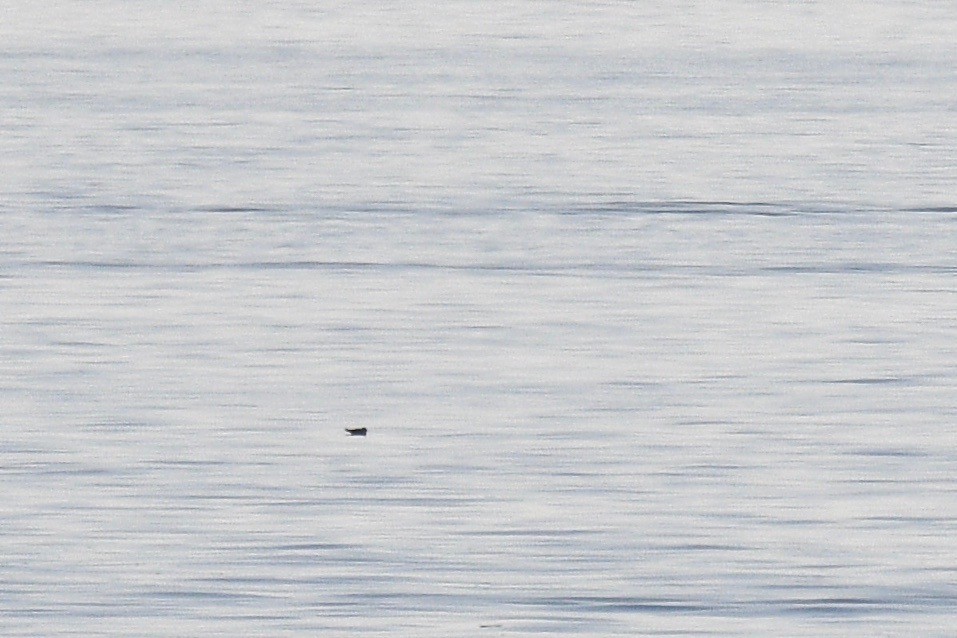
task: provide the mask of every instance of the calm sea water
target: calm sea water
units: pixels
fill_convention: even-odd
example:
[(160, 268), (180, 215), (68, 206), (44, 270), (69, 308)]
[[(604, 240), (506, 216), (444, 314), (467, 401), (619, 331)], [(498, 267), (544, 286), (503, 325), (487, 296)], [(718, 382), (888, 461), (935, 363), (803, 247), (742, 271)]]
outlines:
[[(0, 24), (0, 486), (0, 632), (5, 636), (789, 636), (948, 636), (957, 615), (957, 189), (957, 10), (942, 2), (552, 2), (170, 3), (101, 1), (8, 7)], [(347, 437), (344, 427), (369, 427), (367, 438)]]

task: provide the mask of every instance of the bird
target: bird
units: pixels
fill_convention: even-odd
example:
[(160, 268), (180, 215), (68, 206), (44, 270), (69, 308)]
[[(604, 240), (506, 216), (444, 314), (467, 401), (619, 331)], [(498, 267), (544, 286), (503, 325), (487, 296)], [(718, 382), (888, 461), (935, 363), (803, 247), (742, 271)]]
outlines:
[(351, 436), (366, 436), (367, 432), (367, 427), (362, 427), (360, 428), (345, 428), (345, 431)]

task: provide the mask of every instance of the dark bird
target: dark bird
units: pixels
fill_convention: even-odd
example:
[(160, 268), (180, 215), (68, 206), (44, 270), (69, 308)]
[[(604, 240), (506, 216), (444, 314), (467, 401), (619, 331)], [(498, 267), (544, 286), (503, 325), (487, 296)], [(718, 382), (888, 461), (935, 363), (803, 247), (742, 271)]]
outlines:
[(347, 428), (345, 429), (347, 433), (351, 436), (366, 436), (367, 432), (367, 428), (363, 427), (359, 428), (352, 428), (354, 429)]

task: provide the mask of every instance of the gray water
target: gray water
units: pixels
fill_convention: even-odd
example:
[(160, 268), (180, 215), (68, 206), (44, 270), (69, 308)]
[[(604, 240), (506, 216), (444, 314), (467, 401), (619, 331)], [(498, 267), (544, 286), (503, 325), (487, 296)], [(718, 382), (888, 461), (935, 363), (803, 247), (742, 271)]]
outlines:
[[(957, 226), (957, 11), (946, 2), (548, 2), (192, 3), (101, 1), (14, 6), (0, 20), (0, 429), (0, 634), (7, 636), (847, 636), (948, 636), (957, 616), (957, 259), (953, 240)], [(361, 426), (368, 437), (347, 437), (343, 428)]]

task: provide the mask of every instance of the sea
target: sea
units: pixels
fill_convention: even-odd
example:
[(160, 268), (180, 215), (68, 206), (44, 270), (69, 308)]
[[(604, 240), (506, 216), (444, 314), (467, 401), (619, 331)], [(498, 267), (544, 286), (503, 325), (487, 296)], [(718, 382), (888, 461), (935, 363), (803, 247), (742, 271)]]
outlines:
[(957, 4), (906, 0), (627, 0), (263, 1), (54, 0), (7, 3), (0, 14), (0, 634), (11, 637), (296, 637), (955, 636), (957, 604)]

